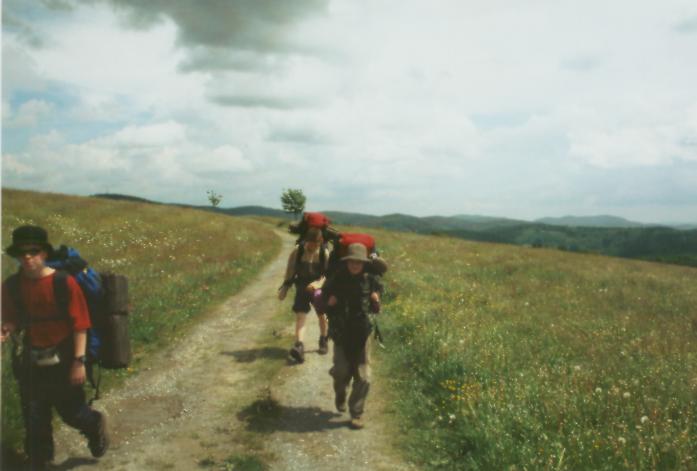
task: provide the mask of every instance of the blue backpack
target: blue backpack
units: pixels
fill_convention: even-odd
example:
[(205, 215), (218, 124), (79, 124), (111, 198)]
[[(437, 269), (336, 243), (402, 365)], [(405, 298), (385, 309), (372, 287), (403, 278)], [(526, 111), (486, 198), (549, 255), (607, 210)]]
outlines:
[[(99, 364), (103, 343), (101, 329), (101, 320), (100, 315), (103, 311), (104, 293), (101, 276), (87, 264), (76, 249), (62, 245), (52, 256), (51, 259), (47, 260), (46, 265), (59, 271), (63, 271), (70, 275), (76, 280), (82, 291), (86, 301), (92, 326), (87, 333), (87, 347), (86, 356), (89, 364)], [(67, 316), (69, 298), (66, 281), (61, 281), (56, 286), (56, 299), (60, 310)]]

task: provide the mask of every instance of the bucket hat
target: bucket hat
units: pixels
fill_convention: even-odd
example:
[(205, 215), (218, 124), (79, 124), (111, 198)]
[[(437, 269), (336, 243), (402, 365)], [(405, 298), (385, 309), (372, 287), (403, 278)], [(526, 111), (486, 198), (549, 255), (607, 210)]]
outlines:
[(342, 261), (352, 260), (357, 261), (366, 262), (370, 262), (370, 260), (367, 256), (367, 248), (362, 244), (358, 243), (354, 243), (349, 245), (347, 251), (347, 255), (341, 258)]
[(53, 252), (53, 248), (48, 239), (48, 235), (46, 230), (38, 226), (28, 225), (24, 225), (15, 229), (12, 234), (12, 244), (5, 249), (5, 252), (10, 256), (15, 257), (19, 255), (19, 247), (23, 245), (38, 245), (42, 247), (47, 251), (49, 255)]

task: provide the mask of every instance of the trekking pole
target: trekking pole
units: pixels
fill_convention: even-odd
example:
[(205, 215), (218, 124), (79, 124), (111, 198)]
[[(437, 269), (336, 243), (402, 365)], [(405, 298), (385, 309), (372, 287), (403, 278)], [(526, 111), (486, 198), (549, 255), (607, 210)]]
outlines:
[(384, 344), (384, 339), (381, 332), (380, 333), (379, 325), (377, 321), (376, 316), (373, 316), (374, 332), (374, 337), (378, 344), (380, 348), (385, 349), (386, 349), (385, 345)]

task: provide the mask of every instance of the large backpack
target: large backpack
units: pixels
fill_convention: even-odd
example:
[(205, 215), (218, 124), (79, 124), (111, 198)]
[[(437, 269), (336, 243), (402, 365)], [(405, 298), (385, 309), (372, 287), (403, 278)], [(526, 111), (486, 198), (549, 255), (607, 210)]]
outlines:
[[(328, 272), (333, 273), (337, 270), (342, 258), (348, 254), (348, 247), (352, 244), (359, 243), (365, 246), (369, 256), (374, 254), (378, 255), (377, 247), (375, 238), (369, 234), (361, 233), (349, 233), (341, 232), (335, 240), (334, 249), (331, 254), (329, 262), (329, 267)], [(381, 276), (388, 269), (384, 263), (376, 263), (374, 262), (367, 265), (367, 271)]]
[(289, 232), (298, 235), (298, 244), (302, 241), (309, 228), (316, 228), (321, 230), (325, 242), (336, 238), (337, 233), (334, 229), (330, 227), (331, 220), (327, 216), (320, 212), (304, 212), (300, 221), (289, 224)]
[[(110, 369), (126, 368), (131, 360), (130, 338), (128, 332), (128, 285), (126, 277), (108, 272), (98, 273), (88, 266), (87, 262), (81, 258), (77, 250), (63, 245), (53, 252), (52, 256), (46, 261), (46, 265), (57, 270), (54, 279), (54, 290), (60, 318), (69, 319), (69, 290), (66, 276), (72, 276), (80, 287), (86, 300), (92, 327), (87, 332), (86, 364), (88, 378), (95, 390), (95, 399), (99, 399), (99, 387), (101, 376), (95, 381), (94, 374), (94, 366)], [(18, 276), (14, 275), (10, 280), (10, 288), (18, 305), (20, 318), (25, 327), (29, 323), (21, 302)]]

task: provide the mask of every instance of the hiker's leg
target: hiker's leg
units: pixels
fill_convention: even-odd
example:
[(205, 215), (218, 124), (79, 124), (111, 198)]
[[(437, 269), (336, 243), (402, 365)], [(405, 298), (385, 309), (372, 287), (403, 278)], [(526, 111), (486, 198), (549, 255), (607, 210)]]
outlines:
[(311, 309), (310, 302), (310, 296), (305, 290), (305, 286), (302, 282), (296, 285), (296, 292), (294, 302), (292, 308), (296, 316), (295, 337), (296, 342), (303, 342), (304, 336), (306, 318)]
[(19, 385), (21, 406), (25, 429), (25, 452), (32, 463), (37, 465), (52, 460), (54, 456), (54, 445), (52, 433), (52, 418), (51, 403), (47, 395), (51, 393), (46, 384), (38, 378), (41, 376), (33, 371), (25, 371)]
[(300, 312), (296, 312), (295, 334), (295, 338), (296, 342), (303, 342), (307, 315), (307, 313)]
[(328, 320), (326, 314), (318, 314), (318, 320), (319, 324), (320, 334), (323, 338), (328, 336)]
[(363, 348), (357, 354), (355, 359), (351, 361), (353, 380), (352, 388), (348, 403), (351, 417), (359, 417), (363, 416), (365, 401), (370, 388), (370, 365), (369, 358), (370, 340), (366, 340)]
[(333, 378), (333, 386), (335, 393), (335, 402), (338, 409), (341, 409), (341, 404), (345, 408), (347, 387), (351, 379), (350, 365), (348, 361), (344, 347), (340, 344), (334, 342), (333, 355), (333, 365), (330, 370), (330, 374)]
[(83, 386), (75, 386), (67, 384), (63, 389), (60, 396), (54, 403), (55, 408), (63, 421), (68, 425), (77, 429), (87, 435), (92, 433), (97, 429), (100, 419), (100, 414), (87, 405), (86, 401), (86, 397)]

